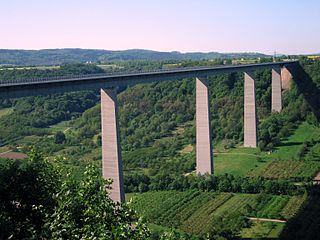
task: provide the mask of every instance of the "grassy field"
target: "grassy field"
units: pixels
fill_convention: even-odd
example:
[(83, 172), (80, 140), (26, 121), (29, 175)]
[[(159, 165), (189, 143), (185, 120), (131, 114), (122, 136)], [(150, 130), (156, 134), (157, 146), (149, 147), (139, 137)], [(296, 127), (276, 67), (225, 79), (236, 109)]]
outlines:
[(7, 146), (4, 146), (0, 147), (0, 153), (1, 153), (5, 152), (9, 150), (9, 147)]
[(246, 239), (248, 238), (252, 239), (252, 238), (256, 239), (263, 238), (269, 238), (273, 239), (278, 238), (283, 229), (286, 223), (261, 222), (253, 222), (251, 227), (242, 229), (240, 234), (241, 238), (245, 238)]
[(235, 175), (244, 176), (248, 175), (249, 173), (254, 172), (263, 168), (267, 164), (267, 160), (271, 159), (264, 159), (267, 153), (262, 152), (258, 149), (252, 148), (243, 148), (241, 143), (234, 148), (224, 149), (222, 142), (214, 144), (214, 164), (215, 174), (222, 175), (226, 173)]
[(65, 132), (69, 130), (70, 128), (70, 121), (64, 121), (60, 122), (54, 125), (51, 125), (49, 128), (50, 131), (52, 131), (52, 133), (55, 133), (59, 131)]
[(222, 175), (226, 173), (241, 176), (245, 176), (264, 168), (271, 160), (270, 158), (266, 158), (267, 154), (268, 153), (262, 152), (258, 149), (252, 148), (245, 148), (241, 146), (238, 146), (234, 148), (229, 149), (225, 149), (218, 143), (215, 149), (214, 147), (214, 164), (215, 174)]
[(320, 171), (320, 159), (316, 159), (318, 148), (317, 150), (318, 144), (306, 149), (306, 156), (313, 154), (313, 161), (304, 159), (298, 160), (299, 151), (303, 146), (303, 144), (308, 143), (320, 141), (320, 129), (310, 125), (308, 123), (304, 122), (296, 129), (295, 133), (286, 140), (282, 142), (282, 145), (278, 147), (274, 152), (269, 155), (262, 156), (263, 160), (268, 163), (262, 168), (256, 170), (258, 171), (252, 172), (248, 175), (253, 176), (262, 176), (268, 178), (310, 178), (315, 177), (316, 173)]
[(297, 154), (299, 150), (302, 146), (304, 142), (315, 140), (316, 140), (320, 141), (320, 128), (319, 128), (312, 126), (306, 122), (302, 122), (296, 130), (292, 136), (291, 136), (286, 140), (282, 142), (282, 145), (276, 148), (276, 151), (266, 157), (274, 159), (277, 159), (292, 160), (297, 158)]
[(37, 66), (33, 67), (16, 67), (4, 68), (0, 68), (0, 71), (7, 70), (29, 70), (34, 69), (45, 70), (58, 69), (61, 67), (59, 66)]
[(100, 65), (96, 65), (104, 70), (108, 70), (112, 69), (110, 70), (116, 69), (120, 69), (124, 68), (124, 67), (116, 65), (117, 64), (98, 64)]
[[(256, 217), (274, 219), (289, 219), (296, 215), (305, 200), (305, 196), (289, 196), (267, 195), (265, 203), (259, 205), (258, 194), (242, 194), (226, 193), (204, 192), (190, 190), (185, 192), (171, 191), (148, 192), (141, 194), (127, 194), (127, 200), (132, 199), (132, 207), (140, 214), (145, 217), (148, 222), (161, 225), (167, 227), (174, 227), (189, 233), (200, 235), (209, 231), (211, 227), (211, 222), (214, 217), (231, 217), (236, 214), (240, 214), (249, 217)], [(258, 231), (257, 229), (263, 227), (265, 230), (260, 233), (264, 236), (279, 234), (279, 232), (282, 228), (284, 224), (276, 224), (271, 223), (254, 226), (257, 224), (253, 225), (252, 229), (245, 229), (241, 234), (246, 236), (251, 232), (252, 236)], [(247, 206), (251, 206), (253, 212), (248, 215)]]
[(0, 117), (4, 117), (3, 116), (11, 113), (12, 111), (13, 113), (13, 108), (3, 108), (1, 109), (0, 110)]
[(246, 153), (240, 149), (238, 154), (236, 151), (227, 153), (220, 153), (214, 154), (214, 169), (216, 174), (218, 175), (222, 175), (226, 173), (232, 174), (235, 175), (244, 176), (248, 174), (249, 172), (256, 171), (266, 165), (266, 162), (260, 160), (259, 155), (255, 155), (250, 153)]
[(33, 144), (42, 137), (39, 136), (31, 135), (32, 136), (27, 136), (15, 141), (16, 144), (21, 145), (26, 145)]
[[(261, 176), (274, 179), (279, 178), (293, 178), (297, 177), (304, 178), (312, 178), (316, 173), (320, 171), (320, 158), (317, 159), (320, 154), (320, 145), (316, 141), (320, 141), (320, 129), (303, 122), (296, 130), (294, 134), (282, 142), (281, 146), (277, 147), (274, 152), (268, 153), (259, 151), (258, 149), (244, 148), (238, 145), (236, 148), (224, 149), (221, 144), (217, 144), (214, 149), (214, 161), (215, 173), (218, 175), (229, 173), (235, 175), (246, 176)], [(297, 160), (297, 156), (304, 143), (314, 141), (317, 143), (314, 146), (308, 147), (305, 159), (311, 159), (312, 161)]]

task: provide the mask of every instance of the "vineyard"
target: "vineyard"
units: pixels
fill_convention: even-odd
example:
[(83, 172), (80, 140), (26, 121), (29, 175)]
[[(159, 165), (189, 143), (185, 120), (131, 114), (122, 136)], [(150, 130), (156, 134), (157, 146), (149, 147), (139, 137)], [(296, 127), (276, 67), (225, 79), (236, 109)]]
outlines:
[(250, 228), (245, 228), (241, 230), (241, 238), (246, 239), (278, 239), (280, 234), (283, 229), (285, 224), (284, 223), (264, 222), (254, 222)]
[(283, 239), (297, 240), (300, 239), (319, 239), (320, 214), (320, 203), (319, 205), (320, 199), (319, 192), (317, 192), (308, 196), (308, 197), (303, 205), (303, 211), (302, 211), (289, 221), (285, 228), (283, 233), (281, 235)]
[[(193, 234), (201, 235), (209, 231), (212, 225), (212, 221), (214, 217), (220, 217), (227, 218), (239, 214), (246, 217), (254, 217), (287, 220), (295, 216), (305, 199), (305, 196), (290, 196), (282, 195), (278, 196), (267, 194), (243, 194), (225, 193), (203, 192), (193, 190), (184, 192), (172, 191), (149, 192), (141, 194), (136, 194), (132, 196), (132, 205), (135, 210), (143, 216), (149, 222), (168, 227), (174, 227)], [(279, 226), (270, 223), (268, 226)]]
[(267, 165), (259, 171), (252, 172), (249, 175), (254, 177), (261, 176), (265, 178), (272, 179), (278, 179), (282, 178), (291, 179), (298, 179), (305, 178), (310, 179), (314, 177), (320, 170), (320, 162), (316, 161), (308, 161), (288, 160), (274, 160)]

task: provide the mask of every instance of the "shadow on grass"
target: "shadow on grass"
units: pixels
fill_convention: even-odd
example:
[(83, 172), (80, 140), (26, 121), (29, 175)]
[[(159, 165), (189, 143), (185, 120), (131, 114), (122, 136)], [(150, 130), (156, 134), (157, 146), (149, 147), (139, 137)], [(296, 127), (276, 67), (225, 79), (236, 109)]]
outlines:
[(293, 146), (300, 145), (303, 143), (301, 142), (282, 142), (277, 146)]
[(320, 185), (313, 187), (310, 191), (306, 202), (300, 211), (295, 217), (289, 220), (286, 226), (280, 235), (280, 239), (301, 240), (301, 239), (312, 240), (320, 239)]
[(305, 71), (300, 64), (296, 64), (288, 67), (288, 70), (292, 73), (293, 79), (297, 85), (299, 89), (310, 106), (318, 121), (320, 121), (320, 97), (319, 99), (320, 93), (320, 89), (318, 89), (316, 85), (312, 80), (308, 73), (305, 72)]

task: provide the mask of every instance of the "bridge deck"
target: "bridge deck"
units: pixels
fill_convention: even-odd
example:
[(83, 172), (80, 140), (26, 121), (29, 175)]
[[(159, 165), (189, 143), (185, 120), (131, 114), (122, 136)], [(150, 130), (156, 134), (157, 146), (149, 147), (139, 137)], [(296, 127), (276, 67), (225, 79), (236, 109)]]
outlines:
[(290, 61), (286, 62), (260, 63), (259, 64), (241, 65), (218, 66), (212, 67), (200, 67), (184, 68), (168, 70), (160, 70), (145, 72), (115, 73), (116, 74), (97, 74), (74, 76), (67, 76), (48, 78), (25, 79), (7, 80), (0, 80), (0, 98), (8, 98), (21, 97), (35, 95), (42, 95), (72, 91), (90, 90), (94, 89), (133, 85), (140, 83), (145, 83), (156, 82), (166, 80), (174, 80), (192, 77), (206, 77), (212, 75), (227, 73), (259, 70), (268, 69), (275, 67), (281, 67), (295, 64), (299, 61)]

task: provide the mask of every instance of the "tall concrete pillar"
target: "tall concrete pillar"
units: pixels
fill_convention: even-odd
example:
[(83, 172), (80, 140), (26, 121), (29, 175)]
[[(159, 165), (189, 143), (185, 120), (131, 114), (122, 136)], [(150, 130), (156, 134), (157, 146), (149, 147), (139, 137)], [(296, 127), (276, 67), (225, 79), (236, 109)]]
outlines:
[(196, 78), (196, 172), (199, 174), (203, 174), (207, 173), (212, 174), (213, 172), (213, 168), (212, 147), (211, 138), (210, 115), (209, 96), (209, 92), (208, 87), (209, 83), (207, 78), (202, 79)]
[(280, 112), (282, 109), (282, 95), (281, 90), (282, 92), (281, 79), (281, 69), (280, 67), (276, 67), (272, 69), (272, 92), (271, 111), (278, 112)]
[(244, 83), (244, 147), (257, 147), (257, 122), (256, 105), (255, 86), (254, 73), (252, 72), (245, 72), (244, 77), (245, 78)]
[(118, 117), (117, 118), (118, 112), (116, 91), (113, 89), (101, 89), (101, 108), (102, 150), (102, 163), (103, 177), (106, 179), (112, 178), (113, 182), (109, 191), (111, 199), (117, 202), (124, 202), (125, 199), (123, 181), (123, 175), (122, 164), (121, 151), (119, 130)]
[(286, 90), (290, 89), (292, 80), (292, 75), (289, 70), (285, 67), (282, 67), (281, 70), (281, 77), (282, 87), (285, 91)]

